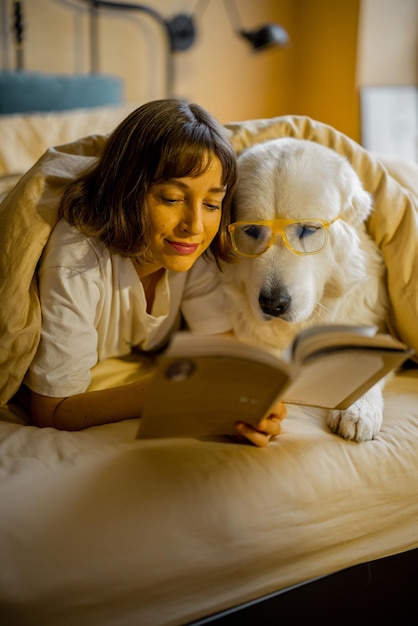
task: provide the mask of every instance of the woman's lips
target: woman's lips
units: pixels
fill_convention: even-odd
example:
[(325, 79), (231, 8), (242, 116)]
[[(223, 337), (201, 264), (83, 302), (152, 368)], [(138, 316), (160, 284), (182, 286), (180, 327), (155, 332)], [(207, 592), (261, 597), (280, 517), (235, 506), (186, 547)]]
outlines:
[(167, 240), (168, 243), (177, 253), (181, 254), (188, 255), (195, 253), (199, 246), (199, 244), (194, 244)]

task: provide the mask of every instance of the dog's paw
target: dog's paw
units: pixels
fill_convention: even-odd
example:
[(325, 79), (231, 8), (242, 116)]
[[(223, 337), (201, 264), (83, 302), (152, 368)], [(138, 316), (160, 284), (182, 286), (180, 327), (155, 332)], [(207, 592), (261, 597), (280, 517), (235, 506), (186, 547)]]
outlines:
[(333, 410), (329, 412), (327, 419), (327, 424), (331, 431), (347, 439), (359, 442), (373, 439), (379, 432), (382, 424), (383, 414), (383, 398), (380, 388), (374, 388), (360, 398), (346, 410)]

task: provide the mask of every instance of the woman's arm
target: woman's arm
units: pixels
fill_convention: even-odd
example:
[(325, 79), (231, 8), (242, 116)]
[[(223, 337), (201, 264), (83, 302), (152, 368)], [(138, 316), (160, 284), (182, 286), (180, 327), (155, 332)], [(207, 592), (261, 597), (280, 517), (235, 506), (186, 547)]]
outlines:
[(153, 374), (151, 372), (139, 381), (122, 386), (96, 391), (89, 391), (64, 398), (56, 398), (44, 396), (31, 391), (31, 410), (32, 424), (39, 427), (52, 427), (62, 430), (75, 431), (90, 427), (137, 417), (141, 415), (147, 389)]
[[(121, 386), (103, 390), (87, 392), (64, 398), (56, 398), (44, 396), (31, 391), (31, 408), (32, 424), (39, 427), (53, 427), (60, 430), (76, 431), (93, 426), (116, 422), (126, 419), (140, 417), (147, 389), (153, 374), (151, 372), (140, 381)], [(281, 421), (287, 416), (287, 410), (284, 404), (279, 403), (275, 408), (273, 413), (259, 422), (256, 428), (242, 422), (237, 422), (236, 426), (237, 432), (241, 437), (259, 447), (265, 447), (273, 436), (279, 435), (281, 428)]]

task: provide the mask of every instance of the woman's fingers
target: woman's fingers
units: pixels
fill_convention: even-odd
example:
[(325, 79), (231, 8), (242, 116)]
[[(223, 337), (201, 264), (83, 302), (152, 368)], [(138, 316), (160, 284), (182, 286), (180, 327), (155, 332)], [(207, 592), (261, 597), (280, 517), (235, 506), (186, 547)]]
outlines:
[(269, 442), (271, 438), (279, 434), (281, 430), (281, 421), (286, 416), (287, 410), (280, 409), (280, 414), (274, 413), (258, 422), (256, 428), (253, 427), (243, 422), (237, 422), (236, 427), (239, 434), (249, 440), (250, 442), (259, 447), (265, 447)]
[(263, 432), (259, 431), (255, 429), (251, 426), (243, 422), (236, 422), (236, 428), (239, 434), (246, 439), (258, 447), (264, 447), (268, 444), (270, 440), (270, 436)]
[(271, 414), (275, 419), (282, 420), (286, 417), (288, 413), (287, 408), (285, 404), (281, 402), (279, 402), (271, 409)]

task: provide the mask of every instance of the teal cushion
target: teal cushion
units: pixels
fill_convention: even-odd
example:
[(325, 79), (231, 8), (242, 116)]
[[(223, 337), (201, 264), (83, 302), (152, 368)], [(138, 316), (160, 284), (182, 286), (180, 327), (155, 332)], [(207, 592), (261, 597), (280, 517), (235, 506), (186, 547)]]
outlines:
[(121, 79), (115, 76), (98, 74), (87, 75), (68, 75), (25, 72), (7, 72), (0, 72), (0, 114), (23, 113), (43, 112), (116, 105), (123, 103), (123, 84)]

